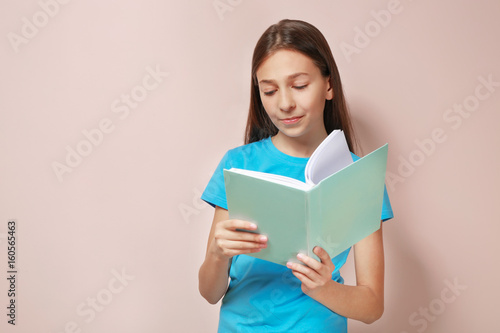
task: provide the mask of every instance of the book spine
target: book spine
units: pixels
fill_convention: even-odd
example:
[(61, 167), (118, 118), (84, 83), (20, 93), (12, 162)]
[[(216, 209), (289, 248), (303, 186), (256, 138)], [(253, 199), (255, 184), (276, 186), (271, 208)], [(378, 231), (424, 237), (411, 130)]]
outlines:
[(305, 224), (307, 249), (306, 248), (307, 253), (306, 254), (311, 257), (312, 252), (310, 238), (311, 208), (311, 191), (307, 191), (306, 193), (305, 191)]
[(308, 247), (309, 255), (314, 258), (319, 259), (313, 252), (315, 246), (323, 246), (323, 235), (321, 234), (323, 219), (322, 205), (327, 204), (322, 197), (322, 188), (321, 183), (312, 190), (308, 192), (308, 198), (309, 202), (308, 209)]

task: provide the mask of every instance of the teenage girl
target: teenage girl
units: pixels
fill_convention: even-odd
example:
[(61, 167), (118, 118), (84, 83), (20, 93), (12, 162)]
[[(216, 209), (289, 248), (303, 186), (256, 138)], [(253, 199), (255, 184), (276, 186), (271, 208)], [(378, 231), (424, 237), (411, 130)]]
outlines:
[[(243, 255), (266, 248), (268, 240), (266, 236), (242, 231), (236, 229), (256, 230), (257, 226), (250, 222), (229, 218), (222, 170), (234, 167), (284, 175), (304, 181), (304, 169), (309, 157), (319, 144), (336, 128), (344, 131), (350, 150), (354, 151), (355, 140), (338, 70), (327, 42), (319, 30), (306, 22), (295, 20), (283, 20), (264, 31), (255, 48), (252, 63), (251, 98), (244, 145), (228, 151), (223, 157), (201, 198), (216, 208), (209, 236), (205, 259), (199, 271), (199, 289), (202, 296), (213, 305), (222, 298), (218, 332), (347, 332), (347, 317), (369, 323), (380, 318), (384, 310), (384, 262), (382, 228), (354, 245), (356, 286), (344, 285), (339, 270), (345, 262), (350, 249), (333, 258), (317, 245), (313, 251), (321, 260), (298, 254), (299, 263), (289, 263), (285, 266)], [(385, 190), (381, 220), (386, 221), (394, 216)], [(281, 221), (285, 229), (287, 221)]]

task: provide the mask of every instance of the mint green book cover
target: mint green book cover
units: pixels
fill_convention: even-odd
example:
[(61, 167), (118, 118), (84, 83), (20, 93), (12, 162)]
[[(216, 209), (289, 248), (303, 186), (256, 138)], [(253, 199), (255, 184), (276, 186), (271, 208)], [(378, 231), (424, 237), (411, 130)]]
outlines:
[(254, 222), (258, 225), (256, 232), (268, 235), (268, 247), (259, 252), (247, 255), (284, 265), (289, 261), (297, 261), (296, 255), (300, 252), (316, 258), (312, 251), (315, 246), (322, 246), (332, 258), (380, 228), (388, 147), (386, 144), (326, 178), (311, 188), (303, 190), (227, 170), (224, 171), (229, 217)]

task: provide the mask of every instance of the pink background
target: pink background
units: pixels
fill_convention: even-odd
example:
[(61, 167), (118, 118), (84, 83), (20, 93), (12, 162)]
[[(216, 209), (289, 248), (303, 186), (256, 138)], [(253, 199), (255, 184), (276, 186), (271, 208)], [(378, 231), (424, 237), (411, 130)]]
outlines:
[[(218, 306), (210, 306), (197, 292), (197, 272), (203, 258), (213, 210), (198, 199), (223, 152), (241, 144), (249, 100), (250, 64), (254, 44), (265, 28), (283, 18), (303, 19), (317, 26), (329, 41), (341, 73), (355, 125), (365, 153), (388, 141), (390, 147), (387, 183), (396, 218), (384, 225), (386, 260), (386, 309), (383, 318), (370, 326), (350, 320), (350, 332), (498, 332), (498, 276), (500, 184), (499, 125), (500, 86), (485, 87), (480, 78), (500, 83), (499, 1), (410, 1), (255, 1), (231, 0), (179, 1), (0, 1), (0, 32), (4, 36), (0, 45), (0, 309), (1, 332), (214, 332), (218, 321)], [(17, 326), (7, 325), (7, 221), (17, 220)], [(81, 150), (80, 162), (75, 155), (59, 178), (52, 165), (66, 165), (68, 150)], [(342, 270), (348, 284), (354, 283), (352, 260)], [(121, 97), (132, 94), (133, 99), (128, 108)], [(83, 134), (86, 130), (92, 136), (93, 144)], [(155, 81), (148, 71), (159, 71)], [(463, 107), (462, 115), (451, 109), (455, 107)]]

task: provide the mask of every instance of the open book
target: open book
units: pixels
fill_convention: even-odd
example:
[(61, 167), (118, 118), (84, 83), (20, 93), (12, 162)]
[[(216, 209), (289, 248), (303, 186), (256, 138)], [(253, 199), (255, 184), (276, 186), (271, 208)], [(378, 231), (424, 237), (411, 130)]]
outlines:
[(309, 159), (305, 169), (305, 182), (283, 176), (232, 168), (224, 171), (229, 217), (255, 222), (259, 228), (254, 232), (268, 235), (268, 246), (260, 251), (249, 255), (283, 265), (288, 261), (296, 261), (296, 254), (300, 252), (317, 258), (312, 251), (315, 246), (322, 246), (332, 258), (380, 228), (388, 145), (383, 146), (354, 162), (342, 131), (336, 129), (318, 147)]

